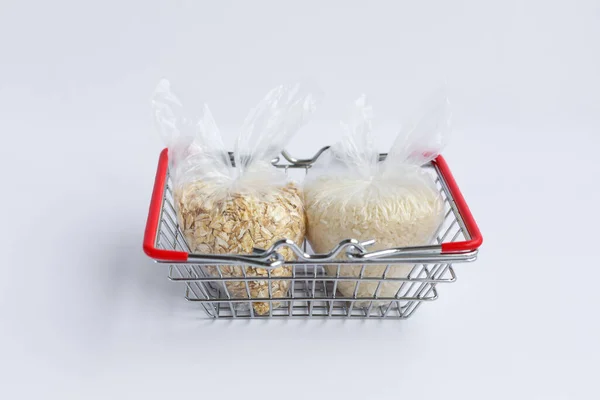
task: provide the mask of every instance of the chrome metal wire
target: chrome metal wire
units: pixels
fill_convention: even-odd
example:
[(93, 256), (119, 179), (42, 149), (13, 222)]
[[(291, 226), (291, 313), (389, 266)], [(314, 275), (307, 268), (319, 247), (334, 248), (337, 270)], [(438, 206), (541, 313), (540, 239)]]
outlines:
[[(471, 239), (444, 180), (433, 165), (424, 166), (436, 176), (436, 183), (445, 200), (445, 219), (437, 234), (436, 244), (418, 247), (389, 249), (369, 252), (368, 248), (374, 241), (344, 240), (328, 254), (314, 254), (306, 242), (299, 246), (289, 240), (281, 240), (268, 249), (257, 249), (251, 255), (207, 255), (191, 254), (186, 262), (168, 262), (168, 276), (171, 281), (185, 283), (185, 297), (188, 301), (199, 304), (207, 316), (214, 318), (352, 318), (407, 319), (425, 302), (431, 302), (438, 298), (438, 284), (454, 282), (457, 278), (452, 264), (473, 261), (477, 255), (477, 251), (451, 255), (441, 254), (441, 243)], [(162, 209), (156, 243), (157, 248), (190, 252), (178, 225), (170, 182), (168, 178), (164, 191)], [(314, 161), (326, 148), (310, 159), (295, 159), (285, 152), (273, 162), (274, 167), (283, 169), (287, 173), (293, 170), (301, 170), (305, 176)], [(268, 298), (251, 298), (249, 282), (256, 281), (257, 277), (247, 276), (245, 265), (261, 266), (267, 270), (267, 277), (261, 276), (260, 280), (267, 281)], [(273, 297), (271, 281), (289, 281), (289, 293), (284, 297)], [(389, 270), (396, 264), (414, 264), (410, 274), (404, 277), (388, 276)], [(395, 295), (391, 297), (380, 296), (381, 285), (386, 282), (396, 282), (400, 285)], [(376, 283), (376, 289), (371, 297), (358, 297), (359, 286), (365, 282)], [(381, 276), (364, 276), (365, 268), (373, 264), (386, 266)], [(339, 282), (355, 283), (353, 296), (344, 296), (337, 290)], [(242, 276), (231, 276), (222, 272), (221, 266), (241, 265)], [(227, 287), (229, 282), (244, 282), (245, 296), (230, 292)], [(271, 276), (271, 270), (284, 264), (292, 266), (289, 276)], [(265, 315), (258, 315), (252, 306), (254, 302), (270, 303), (269, 312)], [(362, 265), (359, 276), (342, 276), (343, 267)], [(284, 261), (278, 250), (286, 247), (291, 249), (297, 257), (295, 261)], [(336, 274), (327, 274), (324, 265), (336, 265)], [(386, 155), (382, 154), (379, 159), (385, 159)]]

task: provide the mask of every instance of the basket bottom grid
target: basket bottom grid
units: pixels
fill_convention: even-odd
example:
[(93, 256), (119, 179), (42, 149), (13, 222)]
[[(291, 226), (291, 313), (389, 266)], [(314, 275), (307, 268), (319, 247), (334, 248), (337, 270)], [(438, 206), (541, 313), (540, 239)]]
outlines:
[[(413, 268), (413, 272), (400, 284), (400, 288), (393, 298), (371, 297), (343, 297), (336, 289), (336, 278), (324, 274), (323, 266), (297, 267), (294, 276), (287, 277), (291, 282), (291, 288), (288, 297), (276, 298), (239, 298), (231, 297), (224, 288), (223, 282), (236, 280), (232, 278), (217, 278), (208, 276), (199, 265), (171, 265), (169, 269), (169, 279), (176, 281), (183, 281), (186, 285), (185, 296), (186, 300), (199, 303), (210, 318), (258, 318), (281, 317), (285, 318), (304, 317), (405, 319), (411, 316), (423, 302), (437, 300), (436, 284), (456, 281), (456, 277), (450, 264), (437, 264), (435, 265), (418, 265)], [(276, 307), (269, 307), (269, 314), (259, 315), (253, 311), (252, 302), (277, 303)], [(278, 276), (277, 280), (286, 279)], [(353, 282), (360, 282), (359, 277)]]

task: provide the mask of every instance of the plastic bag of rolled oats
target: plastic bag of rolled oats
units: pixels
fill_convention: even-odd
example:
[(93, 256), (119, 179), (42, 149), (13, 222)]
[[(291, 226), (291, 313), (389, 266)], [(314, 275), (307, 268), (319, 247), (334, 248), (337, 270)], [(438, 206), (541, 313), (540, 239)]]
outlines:
[[(163, 79), (156, 88), (152, 101), (156, 123), (169, 152), (170, 170), (179, 225), (192, 252), (208, 254), (251, 254), (254, 248), (266, 249), (280, 239), (290, 239), (300, 246), (304, 240), (306, 225), (301, 195), (298, 186), (289, 180), (284, 172), (272, 166), (271, 162), (282, 150), (315, 109), (317, 96), (302, 85), (282, 85), (275, 88), (250, 112), (241, 129), (235, 145), (233, 166), (209, 108), (205, 105), (199, 118), (189, 118), (180, 101), (171, 91), (169, 82)], [(213, 266), (208, 268), (215, 276), (256, 278), (252, 281), (227, 281), (224, 287), (231, 298), (282, 298), (288, 295), (289, 280), (275, 280), (268, 284), (266, 269), (249, 266)], [(271, 270), (271, 277), (291, 276), (291, 266), (284, 265)], [(270, 304), (266, 302), (252, 302), (255, 314), (269, 314)], [(293, 259), (293, 253), (288, 248), (279, 250), (287, 261)]]

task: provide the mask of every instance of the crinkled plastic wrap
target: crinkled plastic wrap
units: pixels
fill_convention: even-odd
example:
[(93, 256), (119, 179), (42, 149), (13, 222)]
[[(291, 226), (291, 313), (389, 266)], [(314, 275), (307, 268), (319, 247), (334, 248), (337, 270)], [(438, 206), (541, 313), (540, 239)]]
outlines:
[[(269, 248), (276, 240), (291, 239), (300, 246), (305, 238), (306, 223), (301, 194), (298, 185), (288, 180), (284, 172), (273, 167), (271, 163), (315, 109), (317, 96), (302, 85), (283, 85), (275, 88), (250, 112), (242, 127), (234, 148), (235, 167), (231, 163), (216, 124), (206, 104), (199, 118), (188, 118), (181, 103), (171, 92), (169, 82), (162, 79), (155, 92), (152, 102), (158, 127), (169, 150), (170, 170), (179, 225), (192, 252), (210, 254), (251, 254), (254, 248)], [(226, 282), (224, 288), (232, 298), (268, 298), (270, 290), (272, 297), (280, 298), (288, 296), (289, 280), (272, 281), (269, 289), (268, 281), (259, 279), (268, 277), (267, 269), (245, 266), (209, 266), (207, 271), (215, 277), (257, 277), (257, 281), (236, 281)], [(258, 315), (269, 314), (270, 302), (252, 302), (254, 310)], [(271, 270), (271, 277), (291, 276), (291, 267), (286, 265)], [(281, 253), (288, 260), (292, 260), (293, 253), (284, 248)]]
[[(356, 101), (350, 119), (342, 124), (344, 137), (319, 158), (307, 176), (304, 187), (305, 205), (308, 221), (307, 237), (313, 249), (318, 253), (327, 253), (343, 239), (353, 238), (362, 241), (375, 239), (375, 243), (369, 250), (431, 244), (444, 219), (444, 203), (432, 176), (420, 167), (436, 157), (443, 148), (450, 129), (450, 115), (447, 97), (438, 94), (424, 108), (398, 135), (385, 161), (380, 162), (378, 152), (373, 144), (372, 129), (372, 109), (363, 96)], [(377, 291), (378, 281), (362, 281), (359, 286), (355, 296), (364, 298), (383, 297), (395, 297), (402, 285), (401, 281), (384, 281)], [(328, 274), (334, 276), (338, 273), (343, 277), (359, 277), (363, 266), (342, 265), (339, 269), (334, 265), (325, 267)], [(386, 273), (385, 278), (396, 278), (407, 277), (414, 265), (402, 264), (391, 266)], [(336, 287), (344, 297), (352, 297), (355, 293), (357, 281), (341, 280)], [(362, 277), (383, 277), (387, 265), (366, 265)], [(355, 306), (368, 305), (369, 301), (358, 301)]]

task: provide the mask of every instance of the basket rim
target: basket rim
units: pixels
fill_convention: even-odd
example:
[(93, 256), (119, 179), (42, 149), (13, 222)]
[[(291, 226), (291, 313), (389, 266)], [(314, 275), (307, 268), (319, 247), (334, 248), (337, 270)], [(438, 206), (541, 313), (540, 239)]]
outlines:
[[(328, 254), (307, 254), (290, 240), (280, 240), (269, 249), (263, 250), (257, 249), (253, 255), (217, 255), (188, 253), (184, 251), (160, 249), (156, 247), (166, 188), (168, 169), (168, 149), (164, 148), (160, 153), (143, 240), (143, 250), (151, 258), (160, 263), (233, 264), (248, 264), (268, 268), (276, 268), (285, 262), (276, 250), (283, 246), (291, 247), (301, 263), (318, 264), (332, 261), (341, 252), (346, 250), (352, 264), (377, 263), (438, 262), (466, 262), (475, 260), (479, 248), (483, 242), (483, 238), (475, 219), (472, 214), (444, 157), (439, 154), (431, 163), (437, 172), (441, 182), (449, 196), (450, 205), (464, 226), (466, 240), (457, 242), (447, 242), (436, 245), (394, 248), (370, 252), (363, 247), (371, 242), (360, 242), (354, 239), (348, 239), (341, 242)], [(315, 162), (329, 147), (324, 147), (311, 158), (305, 159), (296, 159), (283, 150), (282, 156), (289, 162), (289, 166), (304, 167)], [(281, 161), (279, 157), (273, 160), (275, 166)], [(384, 159), (387, 154), (382, 153), (379, 158)]]

